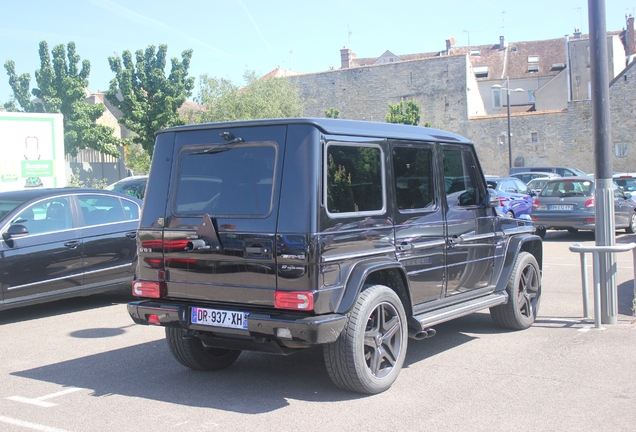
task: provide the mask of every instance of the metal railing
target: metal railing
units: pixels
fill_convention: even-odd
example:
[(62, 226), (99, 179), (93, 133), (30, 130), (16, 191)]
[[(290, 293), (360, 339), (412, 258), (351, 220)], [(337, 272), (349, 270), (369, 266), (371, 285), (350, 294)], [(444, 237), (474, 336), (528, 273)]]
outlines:
[[(591, 253), (593, 257), (594, 304), (594, 320), (596, 329), (601, 329), (601, 292), (600, 269), (601, 255), (605, 258), (612, 253), (632, 251), (633, 255), (634, 279), (634, 290), (636, 295), (636, 243), (632, 243), (627, 244), (623, 244), (611, 246), (583, 246), (579, 244), (573, 244), (569, 249), (580, 254), (582, 284), (583, 306), (584, 317), (589, 319), (588, 296), (587, 271), (587, 264), (586, 253)], [(606, 293), (605, 311), (608, 318), (615, 323), (617, 312), (617, 290), (614, 283), (613, 289)], [(616, 268), (612, 268), (610, 277), (614, 280)]]

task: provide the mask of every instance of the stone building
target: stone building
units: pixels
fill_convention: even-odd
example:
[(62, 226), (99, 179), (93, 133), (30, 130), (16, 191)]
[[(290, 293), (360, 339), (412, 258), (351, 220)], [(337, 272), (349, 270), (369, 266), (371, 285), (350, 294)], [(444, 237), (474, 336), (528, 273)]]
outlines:
[[(324, 117), (324, 111), (334, 107), (340, 111), (340, 118), (384, 121), (390, 103), (413, 99), (421, 106), (421, 124), (427, 122), (438, 128), (464, 135), (475, 142), (485, 173), (504, 176), (508, 171), (507, 113), (508, 103), (506, 96), (510, 94), (512, 162), (516, 166), (549, 165), (573, 166), (590, 173), (594, 170), (594, 149), (589, 67), (589, 38), (577, 31), (572, 37), (542, 41), (510, 43), (501, 38), (498, 44), (470, 47), (455, 47), (453, 38), (446, 41), (446, 49), (435, 53), (396, 55), (389, 51), (376, 58), (359, 58), (347, 48), (341, 49), (341, 69), (293, 76), (287, 78), (298, 87), (305, 107), (304, 116)], [(626, 30), (608, 33), (607, 39), (609, 59), (610, 95), (614, 155), (613, 166), (615, 171), (636, 171), (636, 151), (633, 146), (636, 77), (630, 61), (634, 52), (634, 18), (629, 16)]]

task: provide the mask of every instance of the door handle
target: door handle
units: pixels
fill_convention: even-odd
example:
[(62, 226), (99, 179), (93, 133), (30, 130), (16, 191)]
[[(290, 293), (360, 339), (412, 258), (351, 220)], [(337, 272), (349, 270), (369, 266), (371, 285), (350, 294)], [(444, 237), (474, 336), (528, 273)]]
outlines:
[(76, 249), (80, 243), (79, 241), (68, 241), (70, 242), (65, 242), (64, 245), (70, 249)]
[(137, 232), (135, 231), (131, 232), (126, 233), (126, 236), (131, 239), (132, 239), (136, 238), (137, 234)]

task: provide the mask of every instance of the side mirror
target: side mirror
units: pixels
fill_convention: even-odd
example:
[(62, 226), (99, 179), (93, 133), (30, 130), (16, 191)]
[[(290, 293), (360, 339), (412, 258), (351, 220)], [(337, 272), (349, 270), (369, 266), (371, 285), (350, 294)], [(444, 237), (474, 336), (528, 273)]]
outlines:
[(13, 240), (19, 238), (25, 237), (29, 234), (28, 230), (25, 225), (18, 224), (14, 224), (9, 227), (7, 231), (2, 234), (3, 239), (6, 241)]

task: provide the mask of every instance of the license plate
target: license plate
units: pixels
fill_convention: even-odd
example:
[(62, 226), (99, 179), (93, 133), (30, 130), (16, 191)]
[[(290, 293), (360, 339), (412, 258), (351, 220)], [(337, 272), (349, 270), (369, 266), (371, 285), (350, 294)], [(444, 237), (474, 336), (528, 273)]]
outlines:
[(550, 210), (566, 210), (570, 211), (573, 210), (574, 205), (551, 205), (550, 208)]
[(191, 320), (192, 324), (196, 324), (219, 327), (241, 329), (247, 329), (247, 321), (248, 313), (232, 311), (212, 309), (206, 308), (192, 307), (191, 312)]

